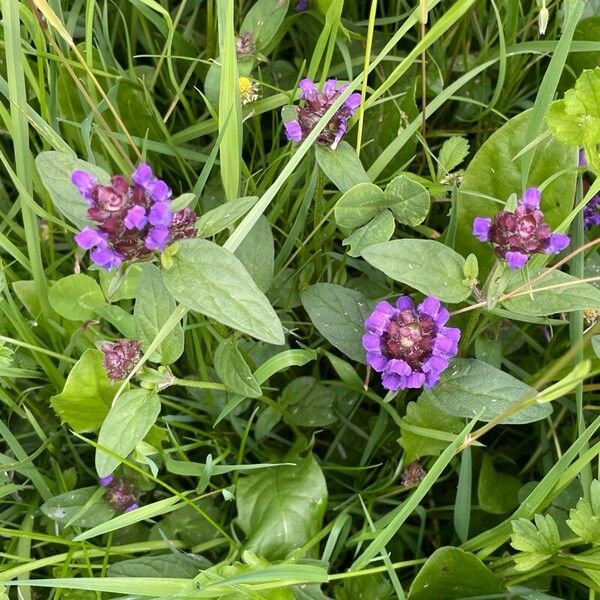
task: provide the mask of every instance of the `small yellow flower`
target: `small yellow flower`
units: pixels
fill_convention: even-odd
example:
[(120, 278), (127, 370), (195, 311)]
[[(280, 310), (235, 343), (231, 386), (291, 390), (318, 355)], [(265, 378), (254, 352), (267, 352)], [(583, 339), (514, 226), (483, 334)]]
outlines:
[(257, 100), (258, 101), (260, 88), (258, 83), (245, 76), (241, 76), (239, 79), (239, 84), (240, 96), (242, 105), (246, 105)]

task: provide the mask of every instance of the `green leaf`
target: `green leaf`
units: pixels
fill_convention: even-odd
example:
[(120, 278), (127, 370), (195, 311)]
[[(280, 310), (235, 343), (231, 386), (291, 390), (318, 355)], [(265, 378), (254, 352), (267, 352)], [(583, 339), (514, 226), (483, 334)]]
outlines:
[(217, 234), (233, 224), (242, 217), (256, 204), (259, 197), (255, 196), (249, 197), (242, 197), (219, 206), (199, 217), (197, 224), (198, 233), (200, 237), (208, 237)]
[(495, 469), (492, 460), (488, 454), (484, 454), (478, 483), (478, 496), (480, 507), (487, 512), (495, 514), (503, 514), (507, 513), (516, 507), (519, 501), (518, 498), (519, 491), (522, 486), (521, 481), (517, 477), (500, 472)]
[(430, 556), (413, 581), (408, 596), (408, 600), (430, 600), (437, 598), (447, 600), (464, 599), (474, 596), (501, 594), (505, 589), (501, 579), (472, 554), (459, 548), (451, 547), (441, 547)]
[(48, 299), (53, 309), (64, 318), (74, 321), (85, 321), (93, 318), (97, 310), (107, 304), (99, 284), (92, 278), (83, 274), (75, 274), (63, 278), (54, 283), (50, 289)]
[(211, 566), (209, 561), (200, 556), (193, 556), (185, 554), (179, 554), (169, 553), (160, 555), (146, 556), (122, 561), (109, 565), (107, 572), (107, 577), (161, 577), (191, 579), (195, 577), (201, 569), (205, 569)]
[(365, 363), (365, 352), (361, 342), (364, 331), (364, 322), (369, 313), (369, 302), (360, 292), (330, 283), (317, 283), (304, 291), (301, 296), (302, 303), (311, 320), (319, 332), (334, 346), (355, 361)]
[[(478, 257), (482, 279), (486, 276), (495, 260), (491, 247), (487, 244), (479, 242), (472, 234), (472, 226), (475, 216), (492, 217), (503, 208), (502, 204), (513, 194), (520, 195), (523, 190), (521, 179), (521, 160), (515, 158), (523, 149), (526, 144), (526, 133), (531, 111), (527, 111), (513, 118), (492, 134), (483, 144), (467, 167), (456, 201), (457, 219), (455, 249), (464, 256), (473, 253)], [(557, 141), (546, 139), (536, 147), (525, 187), (536, 186), (548, 182), (542, 193), (541, 208), (544, 212), (546, 221), (553, 230), (568, 216), (573, 205), (576, 179), (577, 152)]]
[[(146, 263), (143, 268), (140, 280), (134, 311), (136, 334), (141, 343), (142, 350), (145, 352), (157, 336), (159, 331), (166, 323), (176, 307), (176, 303), (164, 285), (161, 274), (160, 269), (151, 263)], [(184, 348), (184, 332), (181, 324), (177, 324), (169, 333), (157, 349), (149, 358), (150, 361), (166, 365), (172, 364), (182, 355)]]
[[(447, 413), (455, 416), (471, 418), (483, 411), (480, 420), (486, 422), (493, 420), (528, 395), (535, 397), (537, 391), (512, 376), (484, 362), (473, 359), (454, 359), (448, 369), (444, 372), (438, 385), (425, 392), (430, 398), (435, 406)], [(505, 418), (501, 423), (522, 424), (538, 421), (545, 418), (553, 412), (550, 404), (532, 404)]]
[(342, 586), (335, 588), (335, 596), (336, 600), (392, 600), (397, 598), (391, 584), (387, 578), (378, 574), (360, 576), (344, 579)]
[[(558, 313), (589, 309), (596, 310), (600, 309), (600, 289), (588, 283), (582, 283), (575, 277), (557, 270), (544, 270), (545, 276), (528, 288), (526, 286), (521, 292), (529, 292), (501, 302), (507, 309), (516, 313), (532, 316), (546, 316)], [(507, 293), (523, 286), (522, 272), (511, 272), (506, 292)], [(541, 272), (535, 272), (530, 275), (531, 279), (535, 279)]]
[(439, 242), (428, 240), (402, 239), (376, 244), (365, 249), (362, 254), (368, 263), (396, 281), (403, 283), (425, 294), (430, 294), (438, 297), (441, 301), (455, 303), (465, 300), (471, 293), (471, 289), (462, 283), (465, 262), (464, 258), (451, 249)]
[(175, 299), (187, 307), (232, 328), (272, 344), (280, 345), (284, 343), (283, 329), (278, 317), (265, 296), (258, 288), (240, 261), (227, 250), (209, 241), (200, 239), (191, 239), (180, 242), (179, 250), (173, 258), (174, 264), (170, 270), (163, 270), (163, 280), (167, 288)]
[(240, 34), (247, 33), (251, 33), (255, 42), (258, 51), (264, 51), (268, 45), (275, 36), (281, 26), (289, 8), (289, 0), (258, 0), (250, 9), (246, 14), (240, 29)]
[(379, 187), (371, 183), (358, 183), (345, 192), (335, 205), (334, 213), (336, 222), (340, 228), (352, 230), (357, 228), (367, 223), (376, 216), (387, 208), (388, 202), (384, 193)]
[(450, 416), (436, 406), (426, 394), (421, 394), (416, 402), (411, 402), (407, 405), (406, 414), (400, 422), (401, 435), (399, 442), (404, 450), (403, 462), (407, 465), (419, 458), (425, 456), (439, 456), (448, 445), (463, 428), (463, 421), (459, 418)]
[(272, 284), (274, 276), (274, 240), (269, 221), (262, 215), (237, 248), (234, 254), (242, 263), (261, 291), (266, 293), (270, 288)]
[[(111, 408), (99, 432), (98, 441), (99, 445), (122, 457), (127, 457), (144, 438), (156, 420), (160, 412), (161, 405), (159, 397), (154, 390), (140, 389), (132, 389), (122, 394), (118, 400)], [(110, 475), (120, 464), (120, 460), (103, 452), (101, 448), (97, 448), (95, 461), (96, 469), (100, 478)]]
[(591, 339), (592, 349), (593, 347), (594, 352), (599, 359), (600, 357), (600, 335), (594, 335)]
[(595, 545), (600, 544), (600, 482), (597, 480), (593, 480), (590, 487), (590, 501), (582, 498), (578, 500), (576, 508), (571, 509), (567, 523), (570, 529), (586, 543), (591, 543)]
[(223, 382), (232, 392), (245, 397), (256, 398), (261, 397), (262, 391), (252, 372), (237, 347), (237, 339), (234, 336), (222, 341), (217, 348), (214, 355), (214, 367), (217, 374)]
[(459, 136), (452, 136), (444, 142), (440, 150), (438, 159), (441, 172), (445, 173), (449, 173), (462, 163), (469, 153), (469, 143), (467, 139)]
[(80, 228), (90, 223), (87, 214), (88, 206), (71, 181), (71, 173), (75, 170), (81, 170), (89, 172), (98, 178), (99, 183), (108, 184), (111, 177), (102, 169), (94, 165), (78, 159), (70, 155), (54, 151), (47, 151), (39, 154), (36, 158), (36, 166), (42, 182), (49, 193), (55, 207), (61, 212), (64, 217)]
[(303, 427), (318, 427), (330, 425), (337, 420), (333, 410), (335, 395), (331, 389), (321, 384), (312, 377), (305, 376), (294, 379), (283, 390), (280, 401), (281, 405), (292, 424)]
[(400, 175), (392, 180), (387, 186), (385, 192), (385, 197), (389, 206), (397, 221), (401, 224), (408, 225), (414, 227), (422, 223), (428, 215), (430, 206), (430, 201), (429, 194), (425, 187), (409, 178), (405, 175)]
[(65, 525), (69, 523), (74, 526), (87, 528), (94, 527), (111, 519), (115, 513), (114, 509), (104, 500), (104, 490), (95, 485), (70, 491), (51, 498), (39, 508), (45, 515), (60, 525)]
[(238, 522), (247, 537), (246, 548), (258, 555), (271, 560), (283, 559), (291, 552), (306, 544), (320, 529), (327, 502), (327, 491), (326, 482), (320, 467), (311, 454), (305, 459), (298, 461), (296, 467), (286, 466), (269, 469), (262, 472), (242, 477), (238, 480), (236, 492), (236, 503), (238, 511)]
[(392, 213), (388, 210), (384, 210), (363, 226), (355, 230), (352, 234), (342, 241), (342, 246), (351, 246), (347, 252), (349, 256), (354, 257), (360, 256), (363, 250), (371, 245), (387, 241), (392, 237), (395, 229), (395, 221)]
[(71, 370), (61, 393), (52, 397), (49, 401), (59, 417), (64, 421), (75, 431), (79, 433), (96, 431), (101, 425), (107, 414), (118, 385), (110, 383), (103, 366), (104, 355), (101, 351), (93, 349), (87, 349)]
[(353, 148), (346, 142), (342, 140), (335, 151), (323, 146), (316, 146), (316, 158), (320, 167), (325, 174), (340, 191), (345, 192), (360, 183), (371, 182), (358, 156)]
[(512, 522), (511, 546), (523, 553), (514, 557), (516, 569), (520, 571), (528, 571), (552, 557), (560, 549), (560, 538), (557, 525), (551, 515), (543, 516), (538, 513), (535, 517), (535, 524), (524, 518), (520, 518)]

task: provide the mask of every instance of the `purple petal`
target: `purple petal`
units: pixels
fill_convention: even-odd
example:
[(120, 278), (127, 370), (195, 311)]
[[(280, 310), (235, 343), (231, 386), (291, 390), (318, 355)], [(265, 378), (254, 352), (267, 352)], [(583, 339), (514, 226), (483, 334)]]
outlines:
[(529, 257), (525, 254), (520, 252), (506, 252), (505, 257), (506, 261), (509, 267), (513, 269), (519, 269), (523, 267), (527, 262)]
[(423, 387), (425, 383), (425, 375), (422, 373), (414, 372), (407, 377), (406, 376), (405, 387), (408, 388), (414, 388), (414, 389)]
[(89, 173), (81, 170), (76, 170), (71, 173), (71, 180), (83, 198), (90, 201), (92, 192), (97, 183), (97, 181), (95, 177)]
[(434, 342), (433, 351), (434, 356), (451, 357), (455, 356), (458, 350), (458, 342), (460, 338), (460, 330), (457, 328), (451, 328), (443, 327), (438, 333)]
[(440, 373), (435, 371), (431, 371), (426, 373), (425, 374), (425, 388), (429, 389), (433, 387), (439, 382), (440, 378)]
[(99, 479), (99, 482), (101, 486), (106, 487), (111, 484), (113, 480), (113, 476), (112, 475), (108, 475)]
[(124, 510), (125, 514), (126, 513), (130, 512), (139, 508), (139, 506), (137, 503), (133, 503)]
[(380, 350), (376, 352), (367, 352), (366, 358), (369, 365), (376, 371), (380, 372), (384, 371), (389, 359), (382, 355)]
[(163, 203), (168, 201), (171, 196), (171, 190), (164, 181), (159, 179), (156, 179), (147, 185), (148, 196), (155, 202)]
[(335, 138), (330, 147), (333, 150), (335, 150), (346, 132), (347, 128), (347, 120), (343, 117), (339, 117), (338, 127)]
[(581, 167), (585, 167), (587, 164), (585, 152), (583, 148), (579, 150), (579, 155), (578, 166)]
[(570, 239), (568, 235), (557, 233), (553, 233), (550, 237), (548, 241), (548, 245), (545, 251), (547, 255), (548, 254), (558, 254), (567, 247), (570, 243)]
[(395, 314), (395, 309), (387, 302), (383, 301), (378, 303), (374, 310), (365, 322), (365, 328), (372, 333), (382, 334), (389, 321), (390, 317)]
[(173, 214), (170, 210), (169, 203), (165, 202), (156, 202), (151, 208), (149, 212), (148, 219), (149, 223), (157, 227), (168, 227), (171, 223), (173, 218)]
[(380, 350), (381, 346), (381, 341), (380, 336), (369, 332), (362, 336), (362, 344), (365, 350), (369, 352), (376, 352)]
[(142, 205), (138, 205), (131, 208), (127, 213), (123, 221), (125, 226), (129, 230), (135, 229), (142, 230), (147, 223), (146, 210)]
[(360, 106), (362, 98), (360, 93), (352, 93), (349, 97), (344, 104), (350, 111), (352, 115), (356, 109)]
[(410, 366), (404, 360), (398, 359), (390, 359), (386, 367), (385, 372), (395, 374), (401, 376), (407, 376), (411, 374), (412, 370)]
[(439, 299), (433, 296), (428, 296), (419, 304), (417, 308), (419, 312), (423, 313), (430, 316), (435, 320), (441, 307), (441, 303)]
[(298, 12), (302, 12), (307, 10), (309, 6), (309, 0), (297, 0), (297, 2), (295, 6), (295, 11)]
[(298, 143), (302, 141), (302, 130), (298, 121), (296, 120), (292, 120), (284, 123), (284, 127), (286, 135), (289, 141)]
[(154, 176), (151, 167), (145, 163), (141, 163), (132, 174), (132, 180), (138, 185), (145, 188), (154, 180)]
[(335, 79), (328, 79), (325, 83), (323, 87), (323, 93), (327, 96), (331, 96), (336, 92), (337, 84), (337, 80)]
[(397, 391), (398, 389), (406, 387), (404, 384), (406, 378), (394, 374), (386, 373), (382, 375), (382, 383), (383, 387), (391, 391)]
[(153, 227), (146, 238), (145, 243), (145, 247), (149, 250), (163, 250), (168, 240), (169, 236), (169, 231), (168, 227)]
[(90, 252), (90, 257), (95, 264), (106, 270), (110, 270), (114, 268), (118, 268), (122, 262), (122, 258), (120, 254), (111, 249), (106, 246), (101, 246)]
[(424, 362), (421, 368), (424, 373), (438, 372), (438, 374), (442, 372), (447, 368), (449, 363), (447, 357), (432, 355), (428, 360)]
[(531, 209), (535, 209), (539, 208), (541, 196), (541, 193), (539, 189), (534, 187), (530, 187), (524, 192), (523, 196), (519, 202), (519, 204), (526, 207)]
[(400, 296), (396, 301), (396, 305), (397, 309), (401, 311), (406, 310), (413, 310), (414, 306), (413, 302), (410, 296)]
[(472, 232), (475, 237), (481, 242), (485, 242), (489, 240), (489, 234), (492, 222), (491, 218), (476, 217), (473, 222)]
[(80, 248), (87, 250), (99, 245), (104, 245), (106, 240), (107, 235), (89, 227), (84, 227), (79, 233), (74, 236), (75, 241)]
[(313, 96), (317, 94), (317, 90), (313, 81), (309, 79), (305, 78), (299, 82), (299, 87), (301, 90), (301, 98), (305, 99)]

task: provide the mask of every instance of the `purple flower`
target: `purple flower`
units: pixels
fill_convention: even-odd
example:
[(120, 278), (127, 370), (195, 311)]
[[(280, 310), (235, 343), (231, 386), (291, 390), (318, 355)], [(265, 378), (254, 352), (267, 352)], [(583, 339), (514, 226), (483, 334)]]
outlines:
[[(297, 117), (284, 123), (285, 132), (288, 140), (298, 143), (307, 137), (327, 111), (346, 88), (346, 85), (339, 85), (335, 79), (330, 79), (326, 81), (321, 92), (318, 91), (313, 81), (309, 79), (302, 79), (299, 84), (301, 92), (300, 96), (302, 104), (294, 109)], [(321, 145), (328, 146), (334, 150), (347, 131), (348, 121), (360, 105), (361, 101), (361, 94), (353, 92), (327, 124), (325, 128), (318, 136), (316, 142)]]
[(88, 203), (87, 217), (97, 224), (96, 228), (85, 227), (75, 236), (75, 240), (82, 249), (91, 250), (90, 257), (97, 265), (108, 270), (119, 267), (122, 262), (145, 259), (155, 250), (162, 251), (166, 245), (176, 240), (195, 236), (197, 215), (188, 208), (173, 214), (171, 207), (171, 190), (164, 181), (156, 178), (148, 164), (140, 164), (131, 175), (131, 183), (122, 175), (112, 177), (110, 185), (98, 185), (92, 175), (76, 170), (72, 175), (72, 180)]
[(103, 366), (110, 380), (114, 382), (118, 380), (125, 379), (133, 369), (140, 358), (140, 342), (136, 340), (121, 339), (116, 342), (103, 344), (100, 348), (104, 355)]
[(238, 59), (242, 60), (246, 59), (255, 55), (257, 50), (255, 41), (253, 35), (249, 32), (245, 32), (236, 38), (236, 54)]
[[(138, 508), (137, 495), (134, 483), (130, 480), (125, 478), (113, 478), (113, 475), (100, 479), (100, 484), (107, 489), (104, 497), (114, 510), (121, 512), (129, 512)], [(103, 483), (103, 481), (108, 481), (108, 483)]]
[(587, 166), (587, 162), (586, 158), (585, 151), (582, 147), (579, 151), (579, 155), (578, 164), (579, 167), (583, 167)]
[(309, 6), (309, 0), (297, 0), (294, 10), (297, 12), (302, 12), (308, 10)]
[(600, 225), (600, 196), (596, 195), (588, 202), (584, 208), (584, 225), (586, 229), (590, 229), (591, 227)]
[(536, 188), (528, 188), (520, 199), (514, 213), (504, 210), (498, 213), (493, 219), (481, 217), (474, 218), (472, 231), (474, 236), (482, 242), (489, 241), (497, 257), (505, 260), (510, 268), (519, 269), (523, 267), (534, 253), (557, 254), (566, 248), (571, 241), (567, 235), (551, 232), (550, 227), (544, 222), (544, 214), (540, 209), (541, 191)]
[(428, 296), (415, 308), (412, 299), (408, 296), (402, 296), (397, 299), (395, 307), (384, 301), (380, 302), (365, 322), (366, 332), (362, 339), (368, 364), (376, 371), (382, 373), (382, 384), (384, 388), (394, 391), (401, 389), (426, 387), (430, 388), (436, 385), (442, 372), (448, 367), (449, 360), (457, 354), (460, 330), (456, 328), (444, 327), (449, 318), (449, 313), (436, 297)]

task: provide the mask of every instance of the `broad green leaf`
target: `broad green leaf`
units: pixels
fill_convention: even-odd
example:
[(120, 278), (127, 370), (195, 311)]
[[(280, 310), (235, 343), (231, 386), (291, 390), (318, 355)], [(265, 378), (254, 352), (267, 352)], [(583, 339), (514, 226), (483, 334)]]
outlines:
[(597, 480), (593, 480), (590, 489), (590, 501), (580, 498), (577, 503), (576, 508), (571, 509), (567, 523), (570, 529), (586, 543), (591, 543), (595, 545), (600, 544), (600, 482)]
[(209, 237), (222, 231), (233, 224), (242, 217), (256, 204), (259, 197), (255, 196), (243, 197), (224, 204), (213, 209), (199, 217), (197, 224), (198, 233), (200, 237)]
[(421, 394), (416, 402), (410, 402), (407, 407), (406, 414), (400, 422), (401, 435), (399, 442), (405, 451), (403, 461), (406, 466), (419, 458), (425, 456), (439, 456), (448, 445), (462, 429), (464, 425), (462, 419), (450, 416), (435, 405), (426, 394)]
[(41, 314), (42, 310), (37, 285), (35, 281), (31, 280), (17, 280), (12, 283), (13, 290), (20, 301), (29, 312), (32, 317), (36, 318)]
[(488, 454), (484, 454), (478, 482), (478, 497), (480, 507), (487, 512), (497, 514), (506, 514), (518, 505), (518, 494), (522, 484), (518, 477), (497, 471), (494, 466), (492, 460)]
[(146, 556), (122, 561), (109, 565), (107, 572), (107, 577), (161, 577), (191, 579), (195, 577), (201, 569), (205, 569), (210, 567), (210, 562), (203, 557), (184, 554), (169, 553), (160, 555)]
[(535, 514), (535, 524), (524, 518), (515, 519), (512, 524), (511, 546), (522, 553), (514, 557), (516, 569), (520, 571), (528, 571), (552, 557), (560, 548), (560, 538), (557, 525), (551, 515), (544, 516)]
[[(154, 390), (140, 389), (132, 389), (122, 394), (111, 408), (100, 430), (97, 443), (102, 447), (122, 457), (127, 457), (143, 439), (155, 422), (160, 412), (161, 403), (159, 397)], [(96, 469), (100, 478), (110, 475), (120, 463), (119, 459), (106, 454), (101, 448), (96, 448)]]
[(289, 8), (289, 0), (257, 0), (246, 14), (240, 29), (240, 34), (247, 33), (251, 33), (256, 44), (257, 50), (260, 52), (264, 50), (275, 36), (281, 26)]
[(85, 321), (93, 318), (97, 310), (107, 304), (99, 284), (92, 278), (83, 274), (75, 274), (63, 278), (55, 282), (50, 288), (48, 299), (53, 309), (64, 318), (75, 321)]
[(400, 224), (408, 225), (414, 227), (422, 223), (428, 215), (430, 204), (429, 194), (424, 186), (410, 179), (405, 175), (400, 175), (392, 180), (387, 186), (385, 190), (385, 196), (388, 205), (397, 220)]
[(591, 339), (592, 349), (593, 347), (594, 352), (599, 359), (600, 357), (600, 335), (594, 335)]
[(397, 597), (391, 584), (385, 576), (378, 574), (360, 576), (344, 579), (340, 586), (335, 588), (335, 600), (395, 600)]
[(267, 219), (262, 215), (238, 247), (234, 254), (242, 263), (261, 291), (266, 293), (270, 288), (272, 284), (274, 276), (274, 240), (270, 225)]
[[(572, 87), (577, 79), (585, 69), (592, 69), (600, 64), (600, 51), (591, 51), (589, 52), (574, 52), (570, 53), (567, 59), (567, 64), (569, 68), (564, 70), (561, 76), (561, 87), (563, 90)], [(600, 42), (600, 16), (592, 16), (587, 18), (583, 18), (577, 25), (574, 33), (573, 40), (578, 41), (583, 41)], [(590, 5), (594, 2), (586, 2), (586, 5)]]
[(283, 329), (278, 317), (265, 296), (258, 288), (240, 261), (232, 253), (209, 241), (200, 239), (182, 240), (178, 251), (173, 258), (175, 264), (168, 270), (163, 270), (163, 280), (167, 288), (175, 299), (187, 307), (232, 328), (269, 343), (279, 345), (285, 343)]
[(111, 519), (115, 513), (114, 509), (104, 500), (104, 490), (95, 485), (70, 491), (51, 498), (39, 508), (45, 515), (60, 525), (70, 524), (77, 527), (94, 527)]
[[(523, 190), (521, 182), (521, 160), (514, 158), (523, 150), (530, 110), (513, 118), (491, 135), (481, 147), (468, 165), (456, 199), (457, 221), (455, 249), (464, 256), (474, 252), (479, 261), (482, 278), (486, 276), (495, 260), (490, 244), (479, 242), (472, 234), (472, 226), (475, 216), (491, 217), (501, 210), (505, 201), (513, 194), (520, 195)], [(550, 180), (542, 192), (541, 207), (550, 226), (553, 230), (567, 217), (573, 205), (576, 178), (577, 152), (557, 141), (546, 138), (535, 150), (526, 186), (538, 186)], [(556, 174), (569, 168), (573, 169), (556, 177)]]
[(384, 193), (379, 187), (371, 183), (358, 183), (345, 192), (338, 201), (335, 206), (334, 213), (336, 222), (340, 228), (352, 230), (362, 226), (387, 208), (389, 202)]
[(108, 184), (111, 177), (102, 169), (94, 165), (78, 159), (73, 156), (54, 151), (46, 151), (39, 154), (36, 158), (36, 166), (42, 182), (49, 193), (55, 207), (61, 212), (64, 217), (80, 228), (89, 223), (87, 212), (88, 206), (71, 181), (71, 173), (75, 170), (83, 170), (91, 173), (98, 178), (99, 183)]
[(136, 294), (139, 286), (139, 282), (144, 263), (132, 263), (126, 268), (124, 274), (122, 269), (110, 271), (110, 272), (100, 268), (98, 271), (100, 285), (105, 295), (110, 302), (116, 302), (123, 299), (132, 299), (136, 298)]
[[(157, 336), (159, 331), (166, 323), (176, 307), (176, 303), (164, 285), (161, 274), (160, 269), (150, 262), (144, 265), (140, 279), (134, 311), (136, 334), (141, 343), (142, 350), (145, 352)], [(181, 355), (184, 349), (184, 332), (181, 324), (177, 324), (169, 333), (157, 349), (149, 358), (150, 361), (159, 363), (163, 365), (169, 365), (175, 362)]]
[(305, 427), (317, 427), (330, 425), (337, 420), (334, 411), (335, 394), (331, 389), (321, 384), (312, 377), (305, 376), (294, 379), (285, 387), (281, 395), (280, 404), (286, 412), (284, 416), (291, 420), (294, 425)]
[(261, 396), (262, 392), (261, 388), (239, 350), (238, 351), (236, 338), (234, 336), (222, 341), (217, 348), (214, 355), (214, 367), (217, 374), (223, 382), (231, 391), (244, 397), (257, 398)]
[(361, 342), (364, 331), (364, 322), (369, 312), (369, 303), (360, 292), (330, 283), (317, 283), (305, 290), (301, 297), (303, 305), (315, 327), (329, 342), (353, 360), (361, 363), (365, 363), (365, 352)]
[(59, 417), (78, 433), (95, 431), (99, 428), (107, 414), (118, 385), (110, 383), (103, 366), (104, 354), (98, 350), (88, 348), (71, 370), (61, 393), (52, 397), (49, 401)]
[(436, 296), (443, 302), (457, 303), (467, 299), (471, 293), (471, 289), (463, 283), (465, 259), (456, 252), (439, 242), (428, 240), (402, 239), (376, 244), (365, 249), (362, 254), (368, 263), (396, 281), (403, 283), (425, 294), (430, 294)]
[(356, 257), (360, 256), (363, 250), (371, 245), (387, 241), (392, 237), (395, 229), (395, 221), (392, 213), (388, 210), (384, 210), (363, 226), (355, 230), (352, 234), (342, 241), (343, 246), (350, 246), (350, 249), (346, 251), (349, 256)]
[(316, 158), (320, 167), (325, 174), (340, 191), (345, 192), (349, 190), (359, 183), (371, 182), (361, 162), (354, 149), (346, 142), (342, 140), (335, 151), (323, 146), (316, 146)]
[(449, 173), (462, 163), (469, 153), (469, 143), (467, 139), (459, 136), (452, 136), (444, 142), (440, 150), (438, 159), (441, 172), (444, 173)]
[(136, 339), (137, 335), (136, 330), (136, 326), (134, 316), (122, 308), (118, 305), (113, 304), (111, 305), (107, 305), (95, 310), (97, 315), (109, 323), (126, 338), (131, 339)]
[[(540, 280), (529, 287), (525, 287), (520, 291), (525, 293), (502, 302), (504, 307), (516, 313), (533, 316), (546, 316), (558, 313), (589, 309), (600, 310), (600, 289), (588, 283), (580, 283), (578, 279), (566, 273), (555, 270), (544, 270), (545, 276)], [(524, 286), (524, 283), (521, 272), (512, 272), (505, 294)], [(531, 279), (535, 279), (540, 273), (536, 272), (530, 275)]]
[(502, 580), (486, 566), (474, 555), (459, 548), (451, 547), (442, 547), (434, 552), (420, 570), (412, 583), (408, 596), (408, 600), (430, 600), (437, 598), (448, 600), (464, 599), (475, 596), (502, 594), (505, 590)]
[(262, 472), (240, 477), (236, 487), (236, 503), (238, 511), (238, 522), (247, 537), (246, 548), (258, 555), (271, 560), (283, 559), (291, 552), (306, 544), (320, 529), (327, 502), (327, 491), (326, 482), (320, 467), (311, 454), (306, 458), (298, 461), (296, 466), (284, 466), (266, 470)]
[[(438, 385), (425, 392), (437, 407), (447, 413), (455, 416), (471, 418), (483, 411), (480, 420), (486, 422), (491, 421), (528, 396), (535, 397), (536, 391), (507, 373), (479, 360), (471, 359), (454, 359), (448, 369), (444, 372)], [(525, 424), (546, 418), (552, 411), (551, 404), (532, 404), (505, 418), (502, 423)]]

